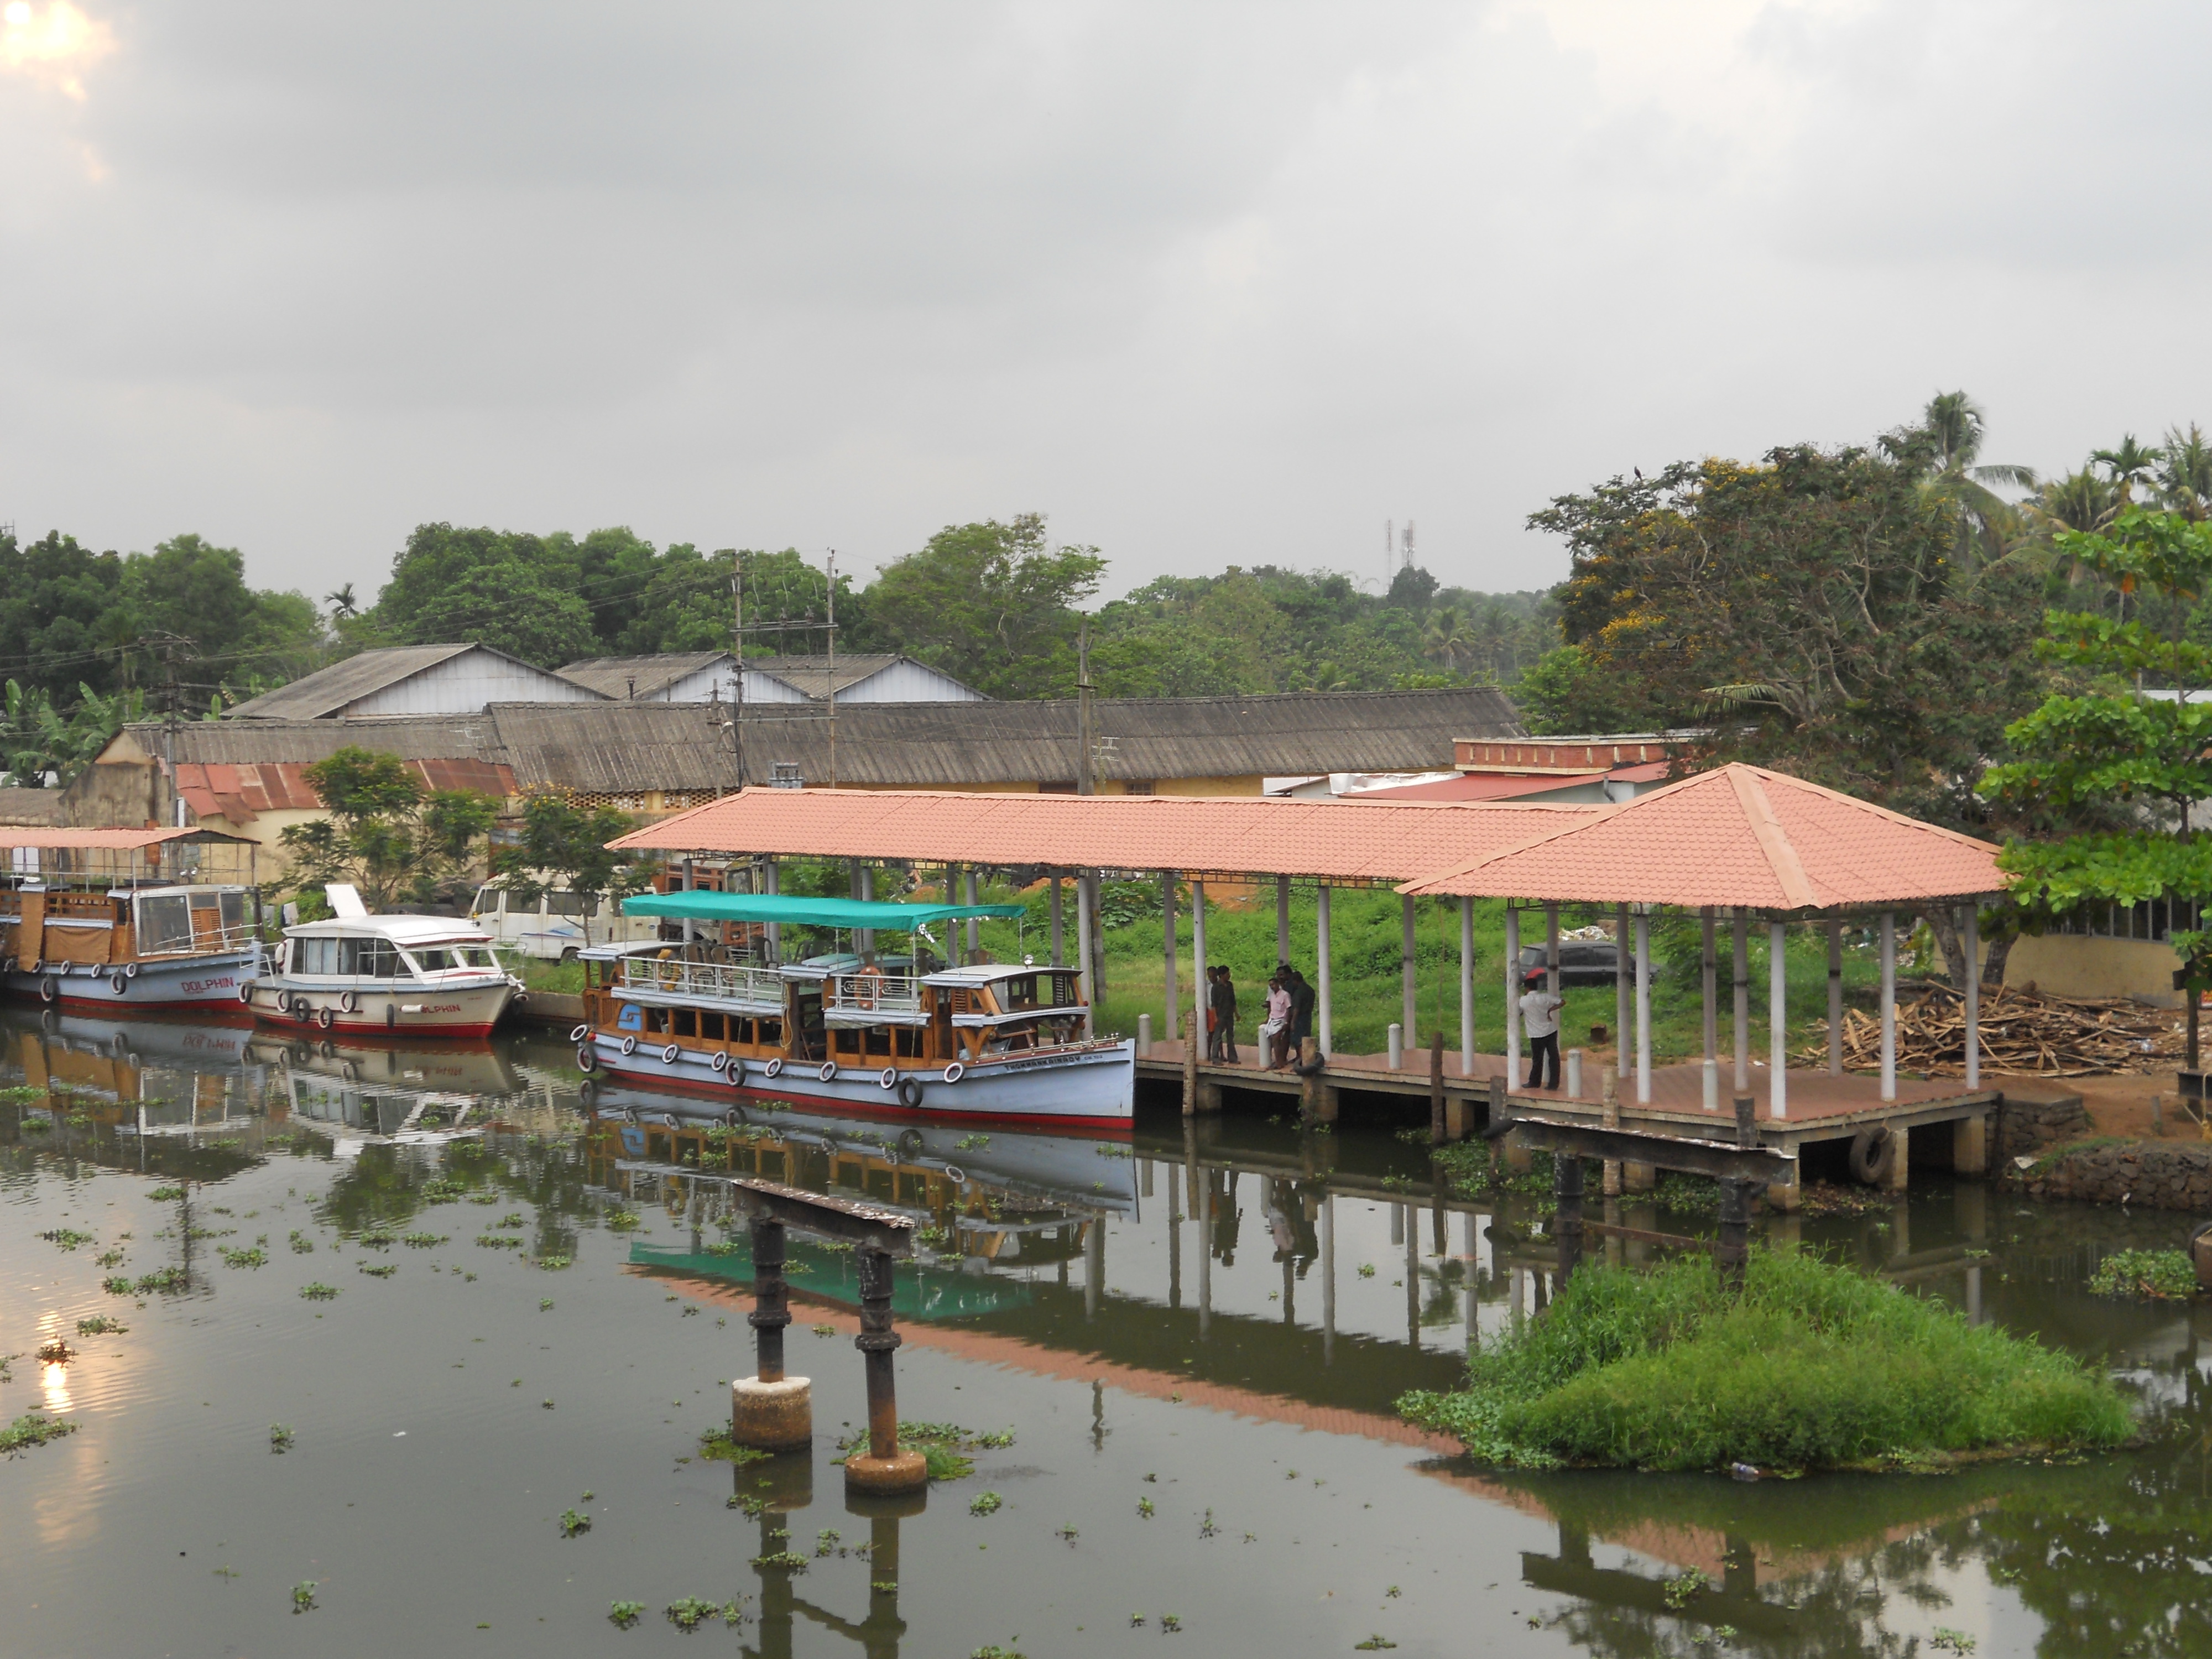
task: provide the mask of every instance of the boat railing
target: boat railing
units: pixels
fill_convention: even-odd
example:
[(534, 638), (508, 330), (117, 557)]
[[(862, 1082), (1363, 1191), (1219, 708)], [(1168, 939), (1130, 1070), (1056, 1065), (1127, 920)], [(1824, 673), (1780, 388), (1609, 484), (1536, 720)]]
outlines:
[(228, 927), (195, 927), (190, 937), (157, 945), (140, 941), (137, 954), (143, 958), (200, 956), (246, 949), (259, 937), (251, 922), (243, 922)]
[(824, 1012), (845, 1014), (917, 1014), (922, 1012), (921, 979), (912, 976), (872, 974), (851, 974), (827, 979), (823, 987)]
[(632, 957), (623, 959), (621, 988), (684, 997), (782, 1005), (784, 981), (780, 972), (773, 968), (688, 960)]

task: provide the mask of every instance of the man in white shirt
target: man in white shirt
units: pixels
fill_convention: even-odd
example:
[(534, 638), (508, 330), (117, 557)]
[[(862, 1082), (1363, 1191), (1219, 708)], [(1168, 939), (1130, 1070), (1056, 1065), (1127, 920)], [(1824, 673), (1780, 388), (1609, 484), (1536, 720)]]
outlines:
[(1524, 1087), (1557, 1089), (1560, 1082), (1560, 1062), (1558, 1037), (1559, 1012), (1564, 1000), (1559, 994), (1547, 988), (1547, 970), (1540, 968), (1529, 973), (1519, 1006), (1529, 1045), (1529, 1069)]

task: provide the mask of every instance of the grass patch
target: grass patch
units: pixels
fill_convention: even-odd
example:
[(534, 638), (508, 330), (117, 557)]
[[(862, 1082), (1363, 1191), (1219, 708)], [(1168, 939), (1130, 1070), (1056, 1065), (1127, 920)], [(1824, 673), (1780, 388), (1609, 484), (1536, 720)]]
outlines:
[(1471, 1358), (1468, 1386), (1459, 1392), (1407, 1394), (1398, 1405), (1409, 1419), (1455, 1435), (1482, 1462), (1529, 1468), (1569, 1464), (1694, 1471), (1742, 1463), (1778, 1469), (1935, 1468), (1966, 1455), (2012, 1448), (2113, 1446), (2133, 1433), (2133, 1417), (2118, 1389), (2075, 1360), (1801, 1251), (1755, 1251), (1741, 1297), (1729, 1293), (1708, 1261), (1690, 1258), (1644, 1272), (1586, 1265), (1543, 1317)]
[(37, 1413), (29, 1413), (17, 1418), (6, 1430), (0, 1430), (0, 1453), (11, 1455), (75, 1432), (79, 1425), (68, 1420), (50, 1419)]
[(2088, 1284), (2092, 1292), (2101, 1296), (2157, 1300), (2192, 1298), (2199, 1289), (2194, 1267), (2186, 1252), (2169, 1250), (2122, 1250), (2105, 1258), (2094, 1271)]

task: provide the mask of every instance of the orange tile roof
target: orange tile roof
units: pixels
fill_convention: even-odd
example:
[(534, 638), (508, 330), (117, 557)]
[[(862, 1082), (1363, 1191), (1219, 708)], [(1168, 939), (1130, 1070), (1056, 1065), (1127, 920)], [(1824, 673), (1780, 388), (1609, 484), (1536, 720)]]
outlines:
[(225, 841), (234, 839), (190, 828), (94, 829), (37, 827), (0, 827), (0, 848), (11, 849), (20, 848), (58, 850), (136, 850), (183, 837), (212, 836)]
[(1755, 767), (1733, 764), (1683, 780), (1623, 804), (1601, 809), (1518, 846), (1486, 851), (1398, 890), (1423, 896), (1474, 896), (1566, 902), (1739, 907), (1776, 911), (1871, 907), (1989, 894), (2002, 889), (1994, 845), (1911, 818), (1807, 781)]
[[(306, 764), (294, 763), (232, 763), (179, 762), (177, 768), (179, 792), (198, 817), (221, 817), (237, 827), (251, 823), (262, 813), (275, 811), (321, 811), (322, 802), (305, 777)], [(516, 793), (512, 769), (501, 764), (465, 758), (408, 759), (404, 764), (430, 789), (469, 788), (504, 799)]]
[(921, 861), (1297, 876), (1337, 883), (1395, 882), (1474, 860), (1604, 812), (1604, 807), (1518, 803), (1355, 802), (1334, 799), (1070, 795), (754, 788), (674, 816), (612, 842), (616, 848), (686, 853), (909, 860)]

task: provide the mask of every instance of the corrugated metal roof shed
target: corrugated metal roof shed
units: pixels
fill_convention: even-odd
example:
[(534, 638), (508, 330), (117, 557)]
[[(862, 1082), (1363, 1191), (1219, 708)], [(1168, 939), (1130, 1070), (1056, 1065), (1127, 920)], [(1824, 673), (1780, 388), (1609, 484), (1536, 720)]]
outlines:
[[(458, 716), (395, 717), (380, 720), (267, 720), (240, 724), (227, 720), (181, 722), (175, 732), (175, 757), (179, 763), (246, 765), (314, 763), (348, 745), (396, 754), (405, 759), (504, 759), (496, 722), (487, 714)], [(148, 755), (165, 754), (165, 728), (158, 722), (139, 722), (125, 728), (134, 743)]]
[[(536, 694), (574, 696), (563, 679), (488, 646), (466, 642), (388, 647), (364, 651), (231, 708), (224, 717), (228, 720), (314, 720), (341, 714), (352, 706), (473, 653), (478, 659), (471, 666), (481, 672), (489, 664), (499, 665), (492, 677), (503, 686), (498, 695)], [(376, 712), (407, 714), (407, 710)]]
[(558, 669), (559, 674), (614, 700), (653, 698), (678, 682), (700, 672), (732, 660), (727, 651), (702, 651), (582, 659)]

